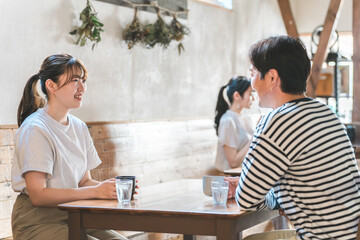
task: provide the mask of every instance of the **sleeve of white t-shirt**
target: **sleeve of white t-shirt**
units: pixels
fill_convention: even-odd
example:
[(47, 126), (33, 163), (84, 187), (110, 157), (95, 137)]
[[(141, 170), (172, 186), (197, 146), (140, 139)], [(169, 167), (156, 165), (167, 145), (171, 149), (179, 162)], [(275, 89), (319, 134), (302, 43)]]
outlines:
[(225, 121), (221, 121), (219, 126), (218, 133), (218, 137), (219, 141), (222, 146), (226, 145), (226, 146), (237, 149), (238, 147), (238, 138), (237, 134), (236, 127), (235, 123), (230, 119), (226, 119)]
[(47, 173), (51, 176), (53, 172), (54, 160), (54, 153), (52, 143), (49, 139), (46, 134), (41, 127), (34, 125), (22, 130), (20, 134), (17, 145), (17, 151), (19, 162), (19, 166), (21, 166), (21, 172), (22, 178), (25, 172), (31, 171), (35, 171)]
[(88, 128), (87, 128), (86, 124), (84, 124), (83, 131), (84, 131), (84, 135), (86, 139), (87, 155), (87, 170), (91, 170), (95, 168), (100, 165), (102, 161), (100, 159), (96, 150), (92, 139), (89, 132)]
[(244, 126), (248, 134), (253, 135), (254, 131), (254, 127), (251, 119), (249, 116), (244, 114), (242, 119), (243, 123)]

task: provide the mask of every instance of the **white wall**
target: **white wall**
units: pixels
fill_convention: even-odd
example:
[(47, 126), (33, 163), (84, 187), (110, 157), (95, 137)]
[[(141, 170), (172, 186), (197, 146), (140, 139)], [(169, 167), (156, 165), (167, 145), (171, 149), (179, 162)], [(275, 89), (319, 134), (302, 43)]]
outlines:
[[(133, 17), (132, 9), (95, 1), (91, 1), (98, 12), (98, 16), (105, 25), (105, 31), (102, 36), (103, 40), (92, 52), (90, 44), (84, 47), (75, 46), (73, 37), (67, 33), (79, 24), (78, 15), (85, 6), (86, 0), (31, 0), (20, 0), (14, 1), (0, 0), (0, 23), (2, 21), (0, 50), (2, 54), (0, 62), (0, 100), (1, 104), (0, 125), (16, 124), (16, 113), (23, 89), (28, 78), (39, 70), (41, 63), (46, 56), (58, 52), (67, 52), (82, 60), (89, 70), (88, 90), (85, 97), (83, 107), (72, 112), (85, 121), (135, 121), (165, 119), (184, 119), (213, 116), (216, 99), (219, 86), (225, 83), (235, 74), (247, 74), (249, 65), (247, 55), (250, 45), (261, 38), (271, 35), (285, 33), (281, 17), (276, 0), (234, 0), (234, 11), (229, 11), (190, 0), (187, 5), (190, 10), (188, 20), (180, 20), (191, 28), (191, 35), (184, 40), (185, 53), (179, 57), (175, 43), (165, 50), (158, 47), (149, 50), (138, 46), (129, 51), (121, 38), (123, 30)], [(153, 22), (157, 19), (155, 14), (140, 12), (139, 17), (142, 22)], [(165, 21), (172, 21), (167, 16)]]
[[(324, 24), (325, 19), (329, 5), (331, 1), (329, 0), (292, 0), (290, 1), (292, 8), (295, 21), (299, 33), (311, 33), (316, 27)], [(336, 29), (340, 32), (352, 32), (352, 4), (353, 0), (343, 0), (343, 4), (340, 13)]]

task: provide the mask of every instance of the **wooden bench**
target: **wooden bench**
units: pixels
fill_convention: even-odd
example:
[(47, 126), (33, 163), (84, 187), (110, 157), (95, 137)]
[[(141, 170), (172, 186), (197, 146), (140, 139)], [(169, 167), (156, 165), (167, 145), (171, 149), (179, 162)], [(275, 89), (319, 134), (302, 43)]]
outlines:
[[(139, 185), (143, 186), (183, 178), (200, 178), (204, 175), (218, 173), (214, 168), (217, 140), (212, 120), (208, 119), (195, 119), (197, 120), (144, 122), (132, 123), (88, 123), (90, 133), (93, 139), (96, 148), (103, 163), (91, 172), (94, 179), (103, 180), (119, 175), (135, 175), (139, 181)], [(11, 236), (11, 211), (17, 195), (13, 191), (11, 187), (11, 165), (14, 148), (14, 135), (17, 130), (17, 126), (1, 126), (0, 131), (0, 239)], [(162, 238), (149, 234), (129, 233), (123, 233), (133, 239), (163, 239), (178, 238), (175, 236), (161, 234)]]
[[(165, 121), (130, 123), (88, 123), (90, 133), (94, 141), (95, 146), (103, 162), (100, 166), (92, 171), (93, 179), (104, 180), (119, 175), (135, 175), (139, 181), (139, 185), (143, 186), (183, 178), (200, 178), (204, 175), (219, 174), (214, 168), (217, 140), (211, 119), (198, 119), (182, 121)], [(0, 239), (11, 236), (11, 211), (17, 195), (13, 191), (11, 187), (11, 165), (14, 148), (13, 142), (15, 133), (17, 130), (17, 126), (1, 126), (0, 131)], [(134, 240), (157, 239), (177, 239), (177, 236), (166, 234), (157, 235), (150, 233), (143, 234), (125, 231), (125, 235)], [(356, 148), (356, 155), (358, 163), (360, 167), (360, 148)]]

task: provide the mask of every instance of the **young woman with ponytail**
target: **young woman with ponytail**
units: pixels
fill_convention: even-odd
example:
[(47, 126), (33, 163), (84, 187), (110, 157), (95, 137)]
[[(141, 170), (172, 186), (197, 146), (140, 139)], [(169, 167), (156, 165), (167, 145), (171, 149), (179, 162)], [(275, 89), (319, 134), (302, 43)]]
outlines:
[(243, 160), (249, 148), (253, 133), (251, 121), (249, 117), (242, 113), (242, 109), (250, 107), (252, 90), (249, 79), (239, 76), (231, 79), (228, 84), (222, 87), (219, 92), (216, 108), (215, 125), (216, 132), (218, 136), (218, 145), (215, 166), (219, 171), (223, 171), (232, 168), (240, 167)]
[[(116, 199), (116, 191), (114, 179), (99, 182), (92, 179), (89, 171), (98, 166), (101, 162), (95, 149), (86, 124), (68, 112), (72, 109), (81, 107), (83, 97), (86, 91), (87, 70), (81, 61), (67, 54), (54, 54), (45, 59), (38, 73), (30, 77), (26, 84), (18, 110), (17, 117), (19, 129), (15, 137), (15, 147), (12, 171), (12, 186), (15, 192), (20, 192), (14, 205), (12, 216), (12, 227), (14, 240), (21, 239), (68, 239), (68, 221), (67, 213), (59, 210), (56, 206), (61, 203), (77, 200), (94, 198), (103, 199)], [(115, 232), (108, 230), (87, 230), (88, 239), (126, 239)], [(37, 85), (39, 81), (41, 88), (46, 97), (46, 103), (37, 92)]]

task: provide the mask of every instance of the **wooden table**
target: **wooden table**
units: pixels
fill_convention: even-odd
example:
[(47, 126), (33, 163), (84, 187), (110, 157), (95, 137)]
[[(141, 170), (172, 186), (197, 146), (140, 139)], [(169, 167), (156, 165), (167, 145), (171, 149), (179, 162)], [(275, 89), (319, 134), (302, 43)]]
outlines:
[(183, 179), (141, 188), (138, 199), (132, 201), (130, 206), (119, 207), (116, 200), (84, 200), (71, 202), (59, 205), (60, 209), (68, 211), (69, 215), (69, 240), (83, 239), (85, 235), (85, 229), (116, 229), (121, 230), (184, 234), (184, 239), (195, 239), (193, 235), (204, 235), (217, 236), (217, 240), (230, 240), (241, 239), (241, 232), (246, 229), (260, 223), (279, 215), (277, 211), (240, 212), (235, 200), (229, 200), (226, 206), (217, 206), (213, 205), (212, 198), (204, 195), (202, 191), (202, 181), (199, 179)]
[(225, 175), (238, 176), (240, 176), (242, 168), (240, 166), (239, 168), (235, 168), (229, 169), (223, 171)]

